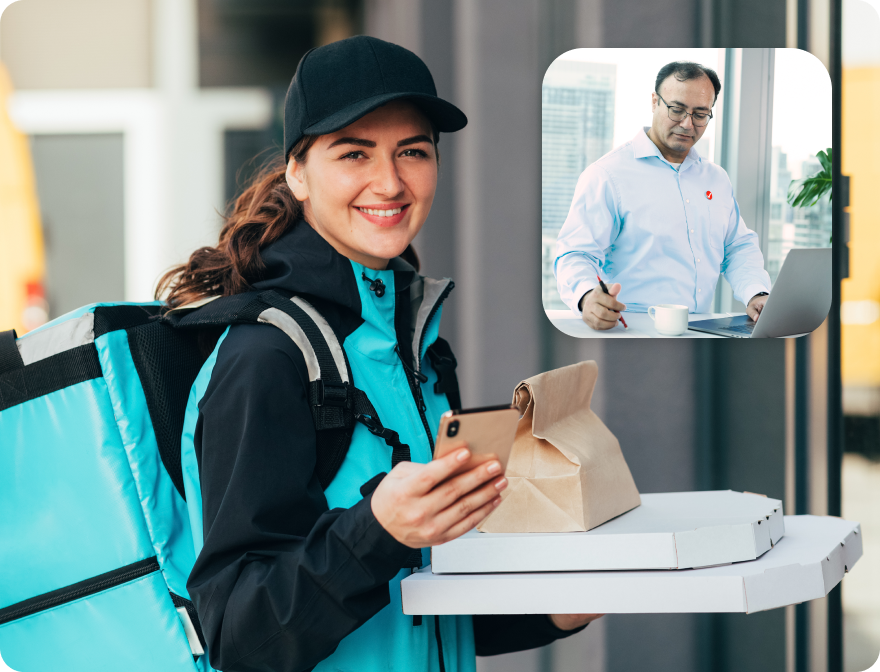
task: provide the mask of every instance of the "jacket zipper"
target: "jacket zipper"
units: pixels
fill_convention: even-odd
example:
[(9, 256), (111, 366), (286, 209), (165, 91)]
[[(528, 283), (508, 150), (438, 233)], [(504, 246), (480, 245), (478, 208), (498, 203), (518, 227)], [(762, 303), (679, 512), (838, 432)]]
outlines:
[(426, 414), (426, 409), (419, 381), (417, 380), (413, 371), (406, 363), (403, 358), (398, 349), (398, 356), (403, 364), (404, 372), (419, 413), (425, 432), (428, 439), (432, 455), (434, 450), (434, 444)]
[(54, 591), (49, 592), (9, 606), (0, 610), (0, 625), (94, 594), (136, 579), (159, 570), (159, 563), (155, 556)]
[[(450, 280), (448, 284), (435, 303), (428, 315), (419, 338), (418, 350), (412, 355), (417, 368), (413, 369), (405, 360), (398, 346), (396, 351), (401, 362), (425, 431), (430, 447), (433, 456), (434, 443), (426, 413), (426, 407), (420, 383), (417, 377), (425, 377), (421, 372), (421, 353), (424, 342), (425, 334), (431, 322), (442, 304), (454, 287), (454, 283)], [(446, 672), (439, 616), (435, 616), (435, 630), (434, 634), (438, 651), (438, 659), (440, 672)], [(418, 623), (414, 620), (414, 627)]]
[[(426, 320), (419, 338), (418, 349), (414, 354), (416, 365), (416, 372), (421, 373), (422, 355), (425, 334), (440, 307), (454, 287), (454, 283), (451, 279), (446, 287), (438, 298), (431, 310)], [(434, 446), (433, 437), (431, 433), (425, 413), (426, 409), (424, 402), (420, 384), (416, 379), (415, 384), (418, 391), (417, 402), (424, 427), (429, 440), (431, 451), (433, 456)], [(435, 616), (435, 636), (438, 652), (438, 659), (440, 672), (446, 672), (439, 614)]]
[(421, 353), (426, 333), (431, 322), (437, 313), (440, 307), (454, 287), (454, 282), (450, 280), (446, 287), (440, 295), (428, 315), (419, 338), (418, 351), (413, 354), (417, 367), (413, 370), (404, 360), (398, 348), (398, 355), (403, 365), (404, 371), (420, 416), (429, 444), (432, 455), (434, 451), (434, 441), (426, 414), (426, 407), (420, 383), (416, 376), (421, 374)]

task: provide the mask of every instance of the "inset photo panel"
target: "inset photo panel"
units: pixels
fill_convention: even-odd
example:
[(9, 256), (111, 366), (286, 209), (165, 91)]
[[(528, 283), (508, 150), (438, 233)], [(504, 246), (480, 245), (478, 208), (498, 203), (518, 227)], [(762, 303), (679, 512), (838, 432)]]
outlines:
[(556, 328), (570, 336), (609, 338), (749, 338), (794, 337), (814, 331), (826, 318), (831, 305), (832, 151), (831, 79), (823, 64), (812, 54), (797, 49), (729, 48), (721, 49), (576, 49), (562, 54), (547, 68), (542, 85), (542, 296), (545, 313)]

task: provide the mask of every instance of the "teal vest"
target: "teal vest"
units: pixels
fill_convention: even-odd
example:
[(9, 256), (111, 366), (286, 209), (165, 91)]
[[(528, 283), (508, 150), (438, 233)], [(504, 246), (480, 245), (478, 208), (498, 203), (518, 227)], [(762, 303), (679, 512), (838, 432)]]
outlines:
[[(421, 415), (395, 347), (398, 341), (394, 325), (396, 291), (393, 270), (375, 271), (351, 261), (352, 271), (359, 279), (365, 271), (371, 278), (380, 278), (387, 288), (380, 298), (363, 283), (357, 283), (364, 322), (341, 343), (348, 358), (355, 385), (366, 393), (385, 426), (399, 433), (401, 441), (409, 445), (413, 462), (426, 463), (432, 459), (431, 448)], [(411, 572), (402, 570), (389, 584), (391, 603), (341, 642), (334, 653), (314, 668), (316, 672), (440, 671), (434, 616), (425, 617), (420, 625), (414, 626), (412, 617), (403, 615), (399, 582)], [(349, 508), (362, 499), (359, 488), (374, 476), (391, 469), (391, 448), (360, 424), (356, 424), (348, 452), (337, 474), (325, 491), (329, 508)], [(437, 376), (427, 360), (425, 351), (437, 339), (442, 308), (439, 303), (449, 281), (426, 280), (422, 305), (416, 313), (414, 343), (421, 370), (428, 378), (421, 385), (427, 423), (432, 437), (436, 437), (440, 416), (450, 408), (446, 396), (433, 391)], [(195, 554), (201, 550), (203, 537), (199, 478), (193, 443), (193, 435), (198, 417), (198, 405), (208, 386), (224, 334), (193, 385), (187, 409), (182, 442), (182, 464)], [(443, 616), (439, 618), (445, 668), (449, 672), (475, 672), (475, 652), (471, 616)], [(429, 563), (429, 549), (423, 549), (423, 564)]]

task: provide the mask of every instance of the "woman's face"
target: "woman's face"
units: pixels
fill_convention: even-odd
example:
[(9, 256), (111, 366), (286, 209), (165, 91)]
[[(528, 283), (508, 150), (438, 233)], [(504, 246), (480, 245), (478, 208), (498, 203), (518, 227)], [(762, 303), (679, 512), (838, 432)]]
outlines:
[(303, 203), (305, 220), (341, 254), (370, 268), (385, 269), (388, 260), (401, 254), (420, 230), (430, 210), (436, 188), (438, 173), (437, 159), (430, 122), (414, 105), (405, 101), (394, 101), (377, 109), (339, 131), (319, 137), (309, 150), (305, 164), (291, 159), (288, 165), (287, 181), (296, 198)]

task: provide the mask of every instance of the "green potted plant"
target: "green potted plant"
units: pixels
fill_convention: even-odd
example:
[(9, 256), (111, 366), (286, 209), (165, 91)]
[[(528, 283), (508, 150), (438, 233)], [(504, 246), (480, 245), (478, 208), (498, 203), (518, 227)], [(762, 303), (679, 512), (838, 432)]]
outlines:
[(789, 187), (787, 199), (789, 204), (793, 207), (810, 207), (816, 204), (821, 198), (827, 194), (830, 202), (832, 196), (831, 192), (832, 184), (832, 147), (824, 151), (819, 150), (817, 157), (823, 169), (814, 175), (804, 179), (792, 181)]
[(792, 181), (789, 187), (787, 198), (789, 205), (794, 208), (803, 207), (811, 207), (815, 205), (827, 194), (828, 200), (832, 201), (832, 147), (824, 151), (819, 151), (816, 156), (822, 168), (818, 173), (806, 178)]

